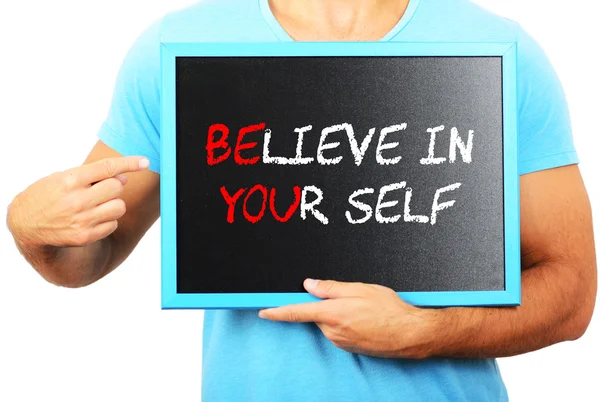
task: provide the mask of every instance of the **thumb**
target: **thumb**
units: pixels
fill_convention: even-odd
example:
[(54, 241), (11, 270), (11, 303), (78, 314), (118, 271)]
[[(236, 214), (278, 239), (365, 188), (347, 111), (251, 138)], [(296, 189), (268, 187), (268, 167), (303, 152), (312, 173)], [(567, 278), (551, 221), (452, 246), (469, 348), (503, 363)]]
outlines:
[(305, 289), (311, 294), (320, 298), (329, 298), (355, 297), (364, 295), (368, 290), (368, 285), (358, 282), (343, 282), (332, 280), (319, 280), (308, 278), (304, 282)]

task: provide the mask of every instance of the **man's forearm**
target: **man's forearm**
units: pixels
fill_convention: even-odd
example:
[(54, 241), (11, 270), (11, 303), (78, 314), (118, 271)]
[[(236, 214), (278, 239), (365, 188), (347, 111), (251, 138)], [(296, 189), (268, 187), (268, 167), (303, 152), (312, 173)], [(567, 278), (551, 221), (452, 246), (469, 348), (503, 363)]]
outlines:
[(110, 257), (111, 241), (109, 237), (81, 247), (69, 247), (39, 246), (20, 244), (16, 241), (18, 249), (25, 258), (43, 278), (55, 285), (74, 288), (88, 285), (96, 281), (105, 275)]
[(7, 225), (14, 238), (17, 248), (24, 257), (44, 279), (56, 285), (67, 287), (81, 287), (91, 284), (106, 274), (111, 257), (113, 245), (113, 235), (82, 247), (59, 247), (33, 242), (21, 235), (14, 227), (9, 207), (7, 215)]
[(522, 274), (522, 305), (517, 307), (479, 308), (455, 307), (435, 310), (436, 330), (432, 337), (430, 356), (485, 358), (502, 357), (524, 353), (542, 348), (558, 342), (576, 339), (582, 335), (588, 324), (593, 308), (596, 289), (596, 281), (582, 282), (578, 275), (579, 270), (554, 262), (545, 262), (526, 270)]

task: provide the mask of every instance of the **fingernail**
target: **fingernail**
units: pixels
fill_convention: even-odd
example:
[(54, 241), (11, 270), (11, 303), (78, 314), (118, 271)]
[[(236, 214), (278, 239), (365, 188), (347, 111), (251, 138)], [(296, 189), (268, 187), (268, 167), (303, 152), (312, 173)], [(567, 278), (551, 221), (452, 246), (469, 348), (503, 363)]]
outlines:
[(150, 164), (149, 160), (145, 158), (143, 158), (139, 160), (139, 167), (142, 169), (148, 168)]
[(306, 286), (311, 288), (315, 288), (317, 285), (319, 281), (319, 280), (308, 278), (306, 280)]
[(121, 181), (121, 182), (124, 186), (127, 182), (128, 181), (127, 176), (125, 176), (124, 174), (120, 174), (114, 177)]
[(264, 310), (260, 310), (258, 314), (259, 317), (261, 318), (265, 318), (265, 315), (263, 311)]

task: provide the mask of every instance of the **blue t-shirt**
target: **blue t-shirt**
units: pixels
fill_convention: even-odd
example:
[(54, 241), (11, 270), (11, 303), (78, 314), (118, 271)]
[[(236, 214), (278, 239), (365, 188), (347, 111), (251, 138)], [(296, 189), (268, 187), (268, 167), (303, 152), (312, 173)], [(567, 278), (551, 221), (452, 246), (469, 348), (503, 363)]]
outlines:
[[(206, 401), (317, 401), (507, 401), (506, 391), (495, 359), (435, 359), (419, 360), (377, 358), (349, 353), (334, 346), (313, 323), (292, 323), (274, 322), (259, 318), (256, 311), (209, 310), (205, 312), (203, 341), (202, 394)], [(578, 162), (572, 139), (569, 115), (564, 94), (558, 79), (544, 52), (517, 23), (495, 15), (466, 0), (411, 0), (404, 16), (382, 41), (518, 42), (518, 169), (521, 174)], [(151, 170), (159, 172), (160, 164), (160, 76), (159, 41), (212, 42), (267, 42), (292, 40), (275, 19), (266, 0), (206, 0), (184, 9), (170, 13), (148, 28), (129, 50), (119, 73), (109, 114), (98, 135), (103, 142), (123, 155), (143, 155), (149, 158)]]

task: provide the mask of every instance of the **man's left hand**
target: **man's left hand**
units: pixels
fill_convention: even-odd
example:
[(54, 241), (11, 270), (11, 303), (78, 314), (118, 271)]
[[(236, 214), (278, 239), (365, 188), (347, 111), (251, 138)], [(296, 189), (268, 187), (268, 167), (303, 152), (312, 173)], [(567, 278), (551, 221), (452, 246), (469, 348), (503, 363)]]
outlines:
[(394, 290), (380, 285), (355, 282), (341, 282), (330, 280), (320, 280), (306, 279), (303, 286), (310, 294), (325, 300), (266, 309), (259, 311), (259, 317), (277, 321), (300, 322), (313, 322), (317, 324), (325, 336), (336, 346), (349, 352), (381, 357), (426, 358), (433, 354), (433, 346), (440, 313), (436, 310), (415, 307), (403, 301)]

